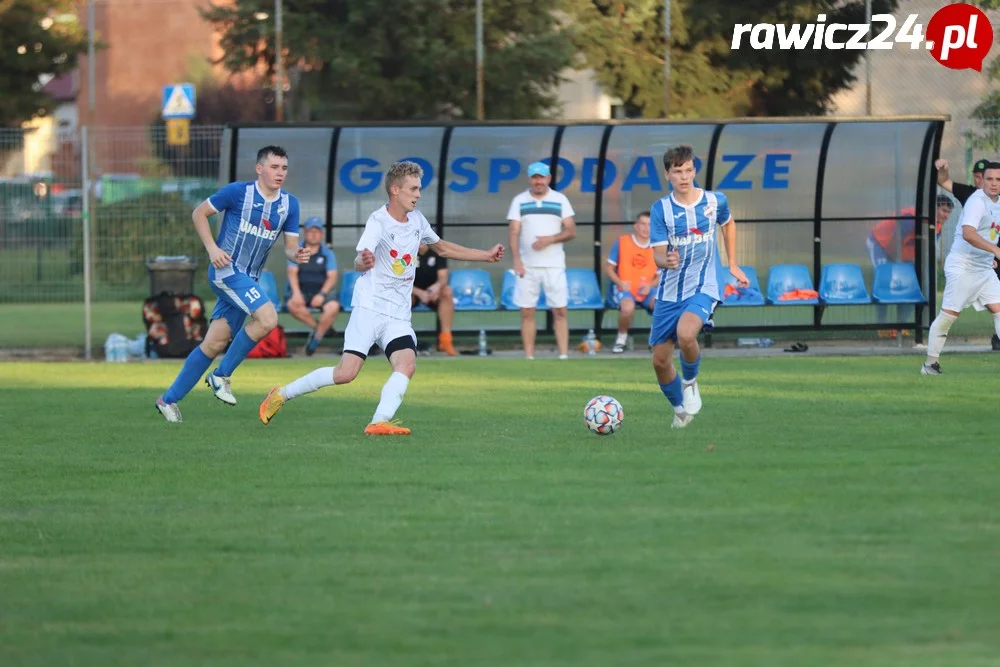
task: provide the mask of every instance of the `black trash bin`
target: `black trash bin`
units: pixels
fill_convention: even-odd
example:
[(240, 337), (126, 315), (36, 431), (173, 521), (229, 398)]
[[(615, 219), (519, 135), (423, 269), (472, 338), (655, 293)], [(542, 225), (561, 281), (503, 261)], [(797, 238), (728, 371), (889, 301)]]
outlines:
[(171, 294), (194, 294), (194, 276), (199, 264), (196, 259), (186, 256), (159, 256), (148, 260), (146, 264), (150, 279), (150, 296), (155, 296), (165, 292)]

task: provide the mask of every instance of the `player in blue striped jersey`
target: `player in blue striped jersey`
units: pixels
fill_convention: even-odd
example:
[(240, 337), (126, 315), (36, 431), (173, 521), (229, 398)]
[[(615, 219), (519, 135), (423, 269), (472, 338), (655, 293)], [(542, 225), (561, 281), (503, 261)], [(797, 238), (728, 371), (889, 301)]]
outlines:
[[(663, 157), (665, 174), (673, 191), (650, 208), (650, 244), (654, 249), (654, 262), (663, 270), (655, 295), (656, 301), (649, 341), (653, 351), (653, 365), (661, 390), (674, 408), (673, 428), (686, 427), (703, 406), (697, 381), (700, 358), (697, 336), (722, 296), (716, 273), (718, 258), (717, 230), (721, 230), (730, 270), (740, 286), (748, 286), (749, 282), (737, 263), (735, 226), (726, 196), (722, 192), (708, 191), (696, 187), (693, 148), (682, 144), (667, 150)], [(675, 344), (680, 348), (683, 380), (677, 373), (672, 360)]]
[[(194, 209), (192, 216), (195, 228), (209, 255), (208, 275), (211, 287), (218, 297), (205, 338), (188, 357), (175, 381), (156, 401), (156, 408), (168, 422), (181, 422), (182, 418), (177, 404), (190, 391), (231, 339), (232, 343), (214, 372), (204, 378), (218, 399), (229, 405), (237, 404), (230, 385), (231, 375), (248, 354), (277, 324), (277, 311), (258, 282), (260, 272), (279, 236), (284, 233), (285, 256), (291, 261), (303, 264), (309, 260), (308, 250), (298, 246), (299, 224), (299, 201), (282, 188), (288, 169), (287, 153), (279, 146), (267, 146), (258, 150), (255, 181), (230, 183)], [(218, 238), (213, 238), (208, 216), (222, 212)], [(243, 327), (247, 314), (252, 320)]]

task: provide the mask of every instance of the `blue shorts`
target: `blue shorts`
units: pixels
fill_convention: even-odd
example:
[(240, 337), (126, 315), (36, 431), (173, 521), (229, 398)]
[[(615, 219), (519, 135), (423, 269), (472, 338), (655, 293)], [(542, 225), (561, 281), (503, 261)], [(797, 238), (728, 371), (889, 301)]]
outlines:
[[(233, 335), (242, 328), (246, 317), (270, 301), (258, 281), (243, 273), (233, 271), (230, 266), (218, 271), (210, 266), (208, 276), (212, 290), (217, 294), (218, 300), (213, 310), (210, 320), (224, 318), (228, 323)], [(218, 277), (220, 273), (225, 277)]]
[(652, 313), (655, 301), (655, 290), (652, 290), (643, 301), (639, 302), (631, 292), (624, 292), (616, 286), (612, 285), (611, 292), (611, 303), (613, 307), (620, 308), (620, 304), (623, 299), (634, 300), (637, 306), (644, 308), (647, 312)]
[(689, 312), (698, 316), (701, 320), (703, 325), (710, 318), (716, 302), (715, 298), (703, 293), (699, 293), (683, 301), (674, 303), (662, 301), (656, 305), (649, 337), (649, 345), (654, 346), (670, 341), (677, 342), (677, 326), (683, 314)]

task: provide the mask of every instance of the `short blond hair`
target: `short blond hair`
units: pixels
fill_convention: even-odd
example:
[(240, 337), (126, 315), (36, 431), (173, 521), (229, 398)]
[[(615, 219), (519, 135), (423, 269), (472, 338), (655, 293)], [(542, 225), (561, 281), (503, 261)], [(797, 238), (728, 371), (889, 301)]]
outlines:
[(385, 178), (385, 189), (388, 195), (391, 199), (391, 187), (394, 185), (400, 186), (405, 178), (409, 176), (415, 176), (422, 181), (423, 174), (423, 170), (417, 163), (410, 161), (400, 161), (392, 164), (386, 173)]

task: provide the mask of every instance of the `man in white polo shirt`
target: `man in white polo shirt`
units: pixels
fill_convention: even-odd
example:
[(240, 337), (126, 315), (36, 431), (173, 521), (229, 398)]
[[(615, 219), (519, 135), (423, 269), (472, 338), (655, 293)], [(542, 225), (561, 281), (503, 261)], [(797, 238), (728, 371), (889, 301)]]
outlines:
[(568, 290), (563, 243), (573, 239), (576, 233), (573, 209), (568, 199), (562, 194), (549, 188), (550, 170), (548, 164), (536, 162), (528, 166), (529, 189), (513, 197), (507, 217), (510, 223), (510, 246), (513, 257), (513, 268), (517, 278), (513, 299), (515, 304), (521, 309), (521, 332), (525, 355), (529, 360), (534, 357), (536, 330), (535, 313), (540, 294), (543, 288), (547, 304), (551, 308), (557, 345), (561, 359), (568, 358), (569, 339), (567, 318)]

